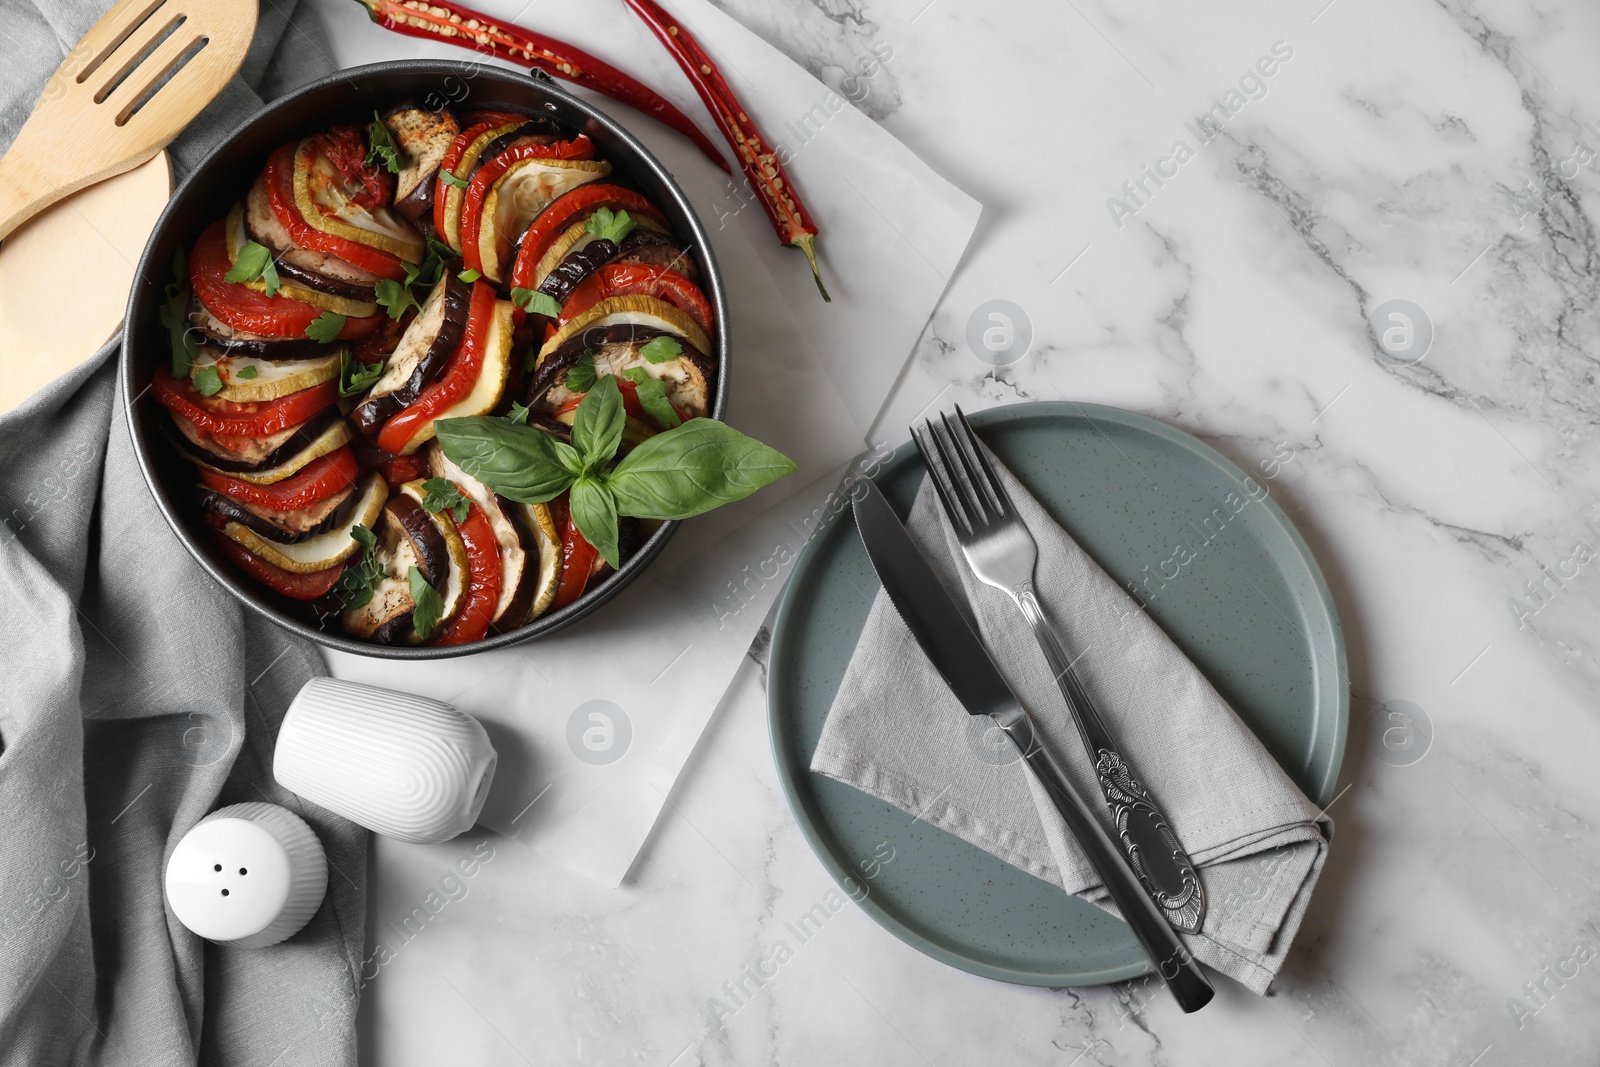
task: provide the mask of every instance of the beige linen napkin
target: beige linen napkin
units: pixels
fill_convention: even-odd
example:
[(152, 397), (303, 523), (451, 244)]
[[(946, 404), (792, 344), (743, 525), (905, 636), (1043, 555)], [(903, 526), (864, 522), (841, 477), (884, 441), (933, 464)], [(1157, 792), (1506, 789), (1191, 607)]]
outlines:
[[(1129, 595), (1100, 568), (1005, 469), (1000, 469), (1018, 510), (1038, 544), (1037, 593), (1109, 727), (1198, 866), (1209, 903), (1200, 934), (1183, 938), (1197, 958), (1264, 994), (1287, 953), (1325, 859), (1332, 821), (1305, 797), (1206, 679)], [(814, 753), (811, 768), (899, 807), (1046, 881), (1116, 913), (1096, 875), (1049, 799), (989, 717), (970, 717), (954, 698), (880, 589)], [(955, 599), (968, 601), (992, 657), (1083, 796), (1102, 797), (1092, 766), (1032, 632), (1007, 595), (974, 579), (930, 485), (925, 480), (907, 523), (911, 536)], [(1113, 832), (1108, 808), (1093, 804), (1108, 832)]]

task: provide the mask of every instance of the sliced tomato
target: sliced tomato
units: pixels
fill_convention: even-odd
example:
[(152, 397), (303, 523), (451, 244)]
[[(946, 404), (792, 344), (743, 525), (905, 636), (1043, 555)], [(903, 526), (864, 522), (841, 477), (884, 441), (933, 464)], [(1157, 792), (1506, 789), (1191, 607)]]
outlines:
[(460, 232), (464, 266), (469, 269), (482, 270), (482, 264), (478, 249), (478, 241), (483, 203), (491, 185), (515, 163), (531, 159), (587, 160), (594, 158), (593, 144), (587, 136), (581, 134), (576, 138), (539, 145), (523, 145), (503, 151), (480, 165), (466, 189), (461, 211)]
[(251, 402), (234, 402), (201, 394), (189, 380), (175, 378), (164, 364), (156, 370), (152, 383), (152, 394), (164, 407), (209, 433), (228, 436), (263, 437), (299, 424), (337, 401), (337, 383), (331, 380), (272, 400)]
[(651, 202), (638, 193), (613, 184), (591, 183), (577, 187), (557, 198), (534, 220), (523, 237), (511, 271), (511, 287), (532, 288), (536, 267), (551, 243), (567, 229), (580, 215), (585, 216), (603, 207), (613, 210), (627, 210), (631, 215), (644, 216), (665, 224), (667, 219)]
[(563, 326), (604, 299), (624, 295), (647, 295), (667, 301), (686, 313), (710, 336), (713, 332), (713, 313), (709, 302), (699, 287), (682, 274), (665, 268), (641, 264), (612, 263), (599, 268), (574, 289), (562, 307), (556, 328)]
[(487, 517), (476, 503), (470, 505), (467, 520), (456, 525), (465, 547), (468, 563), (467, 590), (459, 611), (430, 643), (437, 645), (456, 645), (481, 640), (487, 633), (500, 597), (502, 573), (497, 540)]
[(384, 451), (398, 454), (423, 425), (467, 394), (475, 384), (482, 366), (486, 347), (494, 316), (496, 293), (493, 286), (481, 279), (474, 282), (467, 322), (462, 339), (440, 379), (427, 387), (415, 402), (388, 420), (379, 431), (376, 444)]
[(394, 193), (394, 177), (384, 168), (366, 165), (368, 150), (364, 134), (352, 126), (341, 126), (328, 129), (311, 137), (317, 148), (328, 159), (347, 188), (356, 191), (349, 198), (352, 203), (369, 208), (390, 206)]
[[(322, 309), (282, 295), (269, 296), (244, 284), (226, 281), (225, 275), (232, 266), (228, 258), (223, 220), (218, 220), (206, 229), (196, 241), (189, 260), (190, 283), (195, 296), (211, 315), (234, 329), (271, 337), (303, 337), (307, 326), (324, 314)], [(347, 318), (339, 339), (356, 339), (375, 329), (383, 315), (376, 314), (362, 318)]]
[[(470, 125), (462, 131), (452, 143), (440, 163), (439, 174), (449, 173), (455, 177), (455, 169), (460, 162), (466, 150), (478, 136), (504, 123), (487, 119)], [(443, 241), (446, 231), (446, 210), (448, 185), (442, 177), (435, 177), (436, 187), (433, 203), (433, 223), (435, 232)]]
[(360, 473), (350, 446), (345, 446), (313, 461), (287, 479), (267, 485), (248, 483), (202, 467), (197, 468), (202, 485), (243, 503), (278, 511), (293, 511), (308, 507), (337, 493), (354, 483)]
[(401, 280), (405, 277), (405, 264), (398, 256), (314, 228), (301, 215), (294, 198), (294, 159), (298, 143), (290, 143), (274, 151), (268, 160), (264, 176), (264, 183), (274, 215), (297, 246), (335, 256), (353, 265), (385, 278)]
[(598, 557), (598, 551), (585, 539), (571, 519), (568, 497), (564, 494), (549, 504), (552, 514), (552, 518), (561, 538), (562, 572), (551, 610), (559, 609), (578, 599), (584, 592)]
[(212, 537), (220, 554), (272, 591), (295, 600), (306, 601), (316, 600), (330, 592), (336, 583), (343, 569), (343, 564), (310, 573), (292, 573), (258, 557), (226, 536), (218, 533)]

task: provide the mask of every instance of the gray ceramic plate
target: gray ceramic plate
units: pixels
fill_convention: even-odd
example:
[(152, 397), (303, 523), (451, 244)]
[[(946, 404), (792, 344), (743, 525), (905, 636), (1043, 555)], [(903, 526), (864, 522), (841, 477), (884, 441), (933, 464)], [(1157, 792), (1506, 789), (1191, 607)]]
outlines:
[[(1100, 565), (1123, 584), (1156, 572), (1180, 541), (1196, 553), (1162, 589), (1152, 582), (1149, 612), (1210, 679), (1309, 797), (1324, 805), (1330, 800), (1345, 746), (1348, 706), (1344, 642), (1330, 593), (1307, 546), (1270, 496), (1246, 507), (1208, 544), (1199, 524), (1227, 494), (1270, 491), (1271, 481), (1250, 477), (1204, 443), (1154, 420), (1117, 409), (1077, 403), (1034, 403), (984, 411), (971, 418), (984, 440)], [(770, 725), (779, 776), (803, 833), (832, 876), (853, 894), (872, 917), (911, 946), (963, 970), (1004, 981), (1045, 986), (1092, 985), (1127, 979), (1148, 972), (1145, 960), (1126, 925), (911, 815), (809, 770), (810, 757), (878, 585), (847, 507), (814, 537), (802, 554), (779, 607), (772, 645), (769, 690)], [(920, 459), (908, 444), (886, 462), (875, 479), (902, 515), (906, 514), (924, 475)]]

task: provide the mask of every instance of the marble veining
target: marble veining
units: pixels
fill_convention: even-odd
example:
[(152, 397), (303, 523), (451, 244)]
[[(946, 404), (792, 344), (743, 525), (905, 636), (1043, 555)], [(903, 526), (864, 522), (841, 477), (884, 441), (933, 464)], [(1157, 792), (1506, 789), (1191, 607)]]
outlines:
[[(783, 806), (763, 721), (767, 637), (758, 640), (623, 887), (603, 893), (509, 839), (482, 833), (426, 849), (379, 841), (373, 931), (388, 930), (433, 894), (441, 900), (366, 986), (362, 1020), (366, 1062), (729, 1064), (919, 1063), (1437, 1065), (1591, 1064), (1600, 1041), (1600, 791), (1592, 771), (1600, 754), (1600, 498), (1596, 217), (1600, 217), (1600, 9), (1571, 0), (1303, 0), (1180, 7), (1150, 1), (720, 0), (718, 5), (835, 88), (874, 43), (887, 42), (895, 58), (856, 90), (862, 108), (986, 208), (977, 233), (872, 436), (892, 444), (930, 406), (1065, 398), (1127, 406), (1196, 433), (1248, 470), (1260, 470), (1323, 564), (1349, 639), (1353, 718), (1329, 861), (1307, 919), (1273, 994), (1260, 999), (1223, 980), (1214, 1006), (1187, 1018), (1149, 981), (1085, 990), (1018, 989), (970, 977), (918, 956), (847, 903), (802, 943), (785, 926), (833, 890)], [(1022, 308), (1032, 338), (1026, 354), (1002, 367), (973, 349), (969, 319), (996, 298)], [(1387, 359), (1375, 312), (1396, 299), (1423, 309), (1433, 344), (1418, 361)], [(1281, 42), (1293, 52), (1220, 126), (1205, 142), (1190, 127)], [(1184, 140), (1193, 154), (1132, 202), (1126, 190)], [(475, 847), (493, 852), (471, 880), (449, 874)]]

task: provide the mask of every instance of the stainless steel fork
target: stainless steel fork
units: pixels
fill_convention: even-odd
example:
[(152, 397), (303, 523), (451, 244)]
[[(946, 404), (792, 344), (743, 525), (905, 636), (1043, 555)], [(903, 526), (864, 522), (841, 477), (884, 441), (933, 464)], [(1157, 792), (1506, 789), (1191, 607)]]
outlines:
[(984, 583), (1007, 592), (1031, 626), (1096, 769), (1098, 780), (1112, 813), (1118, 841), (1147, 892), (1176, 929), (1190, 933), (1199, 931), (1207, 903), (1195, 867), (1155, 802), (1123, 756), (1075, 670), (1074, 663), (1041, 607), (1034, 589), (1037, 544), (1018, 515), (1000, 477), (958, 406), (953, 419), (945, 413), (912, 432), (972, 572)]

